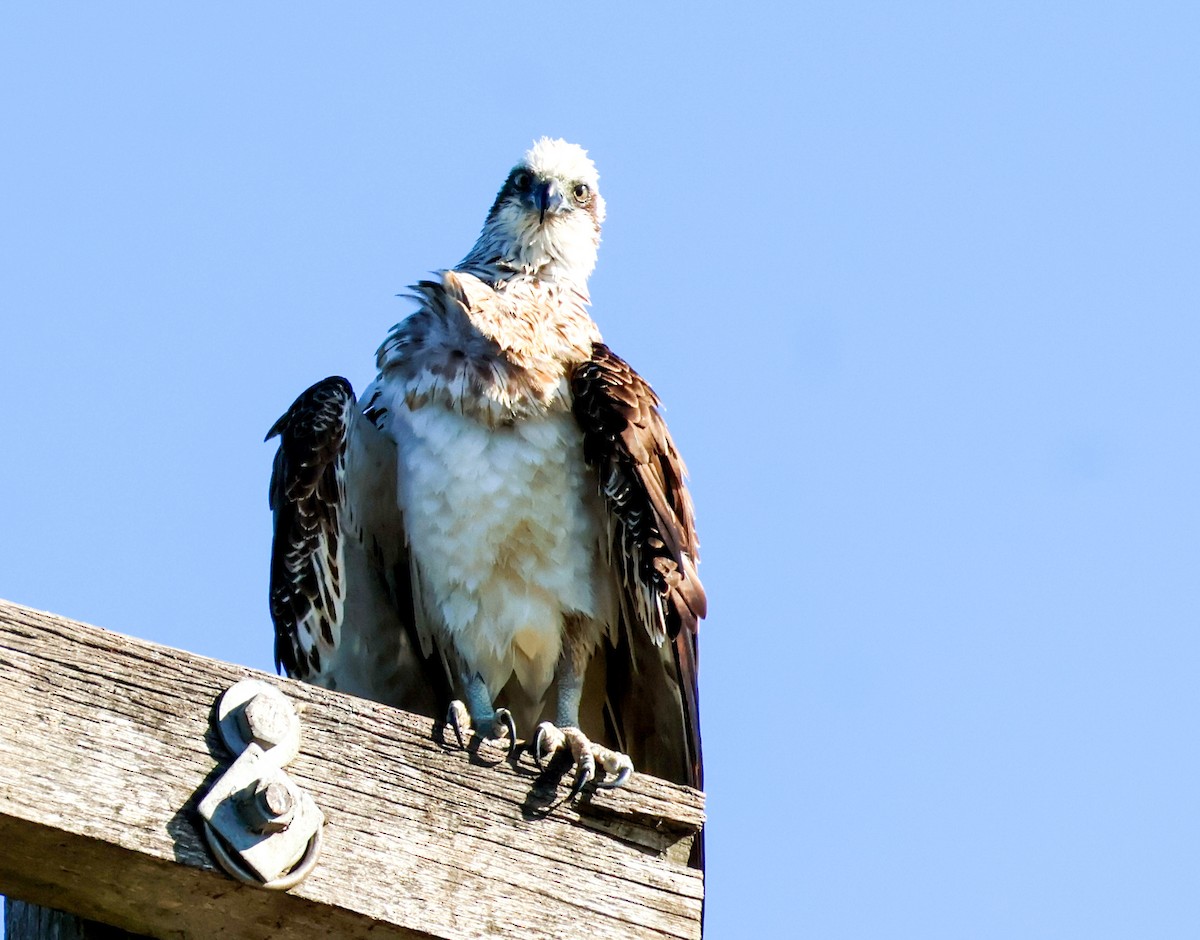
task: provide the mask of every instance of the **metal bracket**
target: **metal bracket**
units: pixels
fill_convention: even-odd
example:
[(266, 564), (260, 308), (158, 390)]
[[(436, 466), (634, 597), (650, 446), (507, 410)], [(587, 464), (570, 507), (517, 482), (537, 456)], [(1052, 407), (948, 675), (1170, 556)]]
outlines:
[(314, 868), (321, 848), (324, 816), (312, 799), (281, 769), (299, 752), (300, 722), (292, 705), (279, 689), (259, 680), (247, 679), (234, 684), (218, 699), (215, 728), (236, 759), (200, 802), (199, 810), (205, 822), (205, 836), (216, 860), (229, 875), (246, 884), (273, 890), (287, 890), (302, 881)]

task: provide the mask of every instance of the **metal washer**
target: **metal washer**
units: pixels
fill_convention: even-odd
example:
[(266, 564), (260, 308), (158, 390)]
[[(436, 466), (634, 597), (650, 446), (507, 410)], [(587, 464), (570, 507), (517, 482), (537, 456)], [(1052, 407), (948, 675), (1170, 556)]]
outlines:
[(239, 755), (250, 742), (244, 733), (238, 718), (239, 711), (252, 699), (260, 695), (267, 696), (276, 701), (289, 720), (286, 739), (271, 748), (272, 759), (278, 767), (287, 764), (298, 754), (300, 745), (300, 720), (288, 698), (275, 686), (254, 678), (249, 678), (237, 682), (222, 694), (217, 704), (217, 727), (223, 742), (233, 755)]

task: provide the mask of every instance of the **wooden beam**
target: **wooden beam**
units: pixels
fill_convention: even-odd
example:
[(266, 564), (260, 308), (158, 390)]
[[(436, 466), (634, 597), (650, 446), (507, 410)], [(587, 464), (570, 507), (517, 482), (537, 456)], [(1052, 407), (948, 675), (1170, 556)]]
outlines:
[(100, 923), (80, 918), (75, 915), (9, 898), (4, 901), (4, 940), (144, 940), (140, 936)]
[[(160, 937), (294, 938), (324, 937), (475, 938), (699, 938), (704, 878), (685, 863), (692, 838), (703, 824), (703, 794), (641, 775), (620, 791), (600, 791), (570, 804), (565, 781), (548, 809), (538, 796), (538, 772), (526, 754), (516, 763), (486, 761), (445, 742), (431, 719), (123, 636), (0, 600), (0, 892), (139, 934)], [(238, 885), (217, 869), (204, 842), (195, 805), (231, 760), (209, 726), (212, 706), (221, 691), (248, 675), (276, 683), (301, 710), (303, 746), (287, 772), (316, 800), (328, 819), (322, 857), (311, 877), (286, 894)]]

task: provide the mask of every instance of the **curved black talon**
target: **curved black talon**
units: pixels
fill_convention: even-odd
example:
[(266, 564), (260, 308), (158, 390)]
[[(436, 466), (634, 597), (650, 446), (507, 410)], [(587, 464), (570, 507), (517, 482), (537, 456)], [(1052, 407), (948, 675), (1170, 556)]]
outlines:
[(509, 739), (509, 755), (511, 755), (517, 746), (517, 732), (514, 718), (508, 709), (503, 707), (496, 710), (494, 715), (491, 738), (495, 739), (500, 736), (495, 734), (497, 725), (502, 724), (507, 732)]
[(465, 714), (465, 707), (457, 700), (450, 703), (445, 723), (453, 729), (459, 747), (465, 749), (465, 745), (463, 735), (462, 722), (465, 717), (469, 729), (470, 723), (469, 715)]
[(606, 779), (597, 781), (594, 786), (598, 789), (613, 789), (621, 787), (629, 780), (633, 772), (633, 767), (631, 765), (622, 767), (615, 778), (611, 781)]
[(586, 761), (581, 760), (578, 765), (578, 769), (569, 794), (570, 799), (576, 798), (587, 784), (595, 776), (593, 763), (590, 767)]
[(539, 726), (532, 746), (532, 750), (533, 756), (538, 767), (544, 769), (543, 758), (544, 757), (542, 747), (546, 734), (546, 730), (544, 726)]

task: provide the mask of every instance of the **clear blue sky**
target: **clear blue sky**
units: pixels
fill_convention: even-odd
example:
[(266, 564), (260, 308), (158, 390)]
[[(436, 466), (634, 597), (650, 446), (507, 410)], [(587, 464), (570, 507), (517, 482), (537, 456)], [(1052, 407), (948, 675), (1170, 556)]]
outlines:
[(0, 596), (190, 650), (270, 669), (266, 429), (303, 387), (331, 373), (367, 383), (377, 342), (409, 308), (393, 295), (466, 252), (505, 173), (536, 135), (563, 136), (590, 148), (610, 207), (592, 298), (606, 340), (655, 384), (692, 471), (712, 613), (702, 632), (702, 683), (709, 805), (709, 937), (1192, 938), (1200, 932), (1197, 705), (1200, 611), (1200, 16), (1194, 3), (738, 4), (599, 12), (579, 6), (342, 4), (5, 4), (0, 13), (0, 494)]

